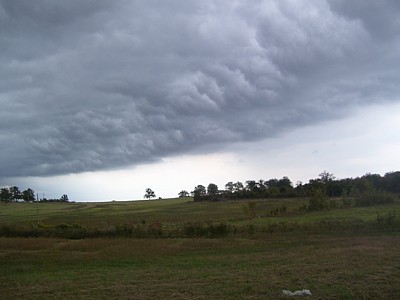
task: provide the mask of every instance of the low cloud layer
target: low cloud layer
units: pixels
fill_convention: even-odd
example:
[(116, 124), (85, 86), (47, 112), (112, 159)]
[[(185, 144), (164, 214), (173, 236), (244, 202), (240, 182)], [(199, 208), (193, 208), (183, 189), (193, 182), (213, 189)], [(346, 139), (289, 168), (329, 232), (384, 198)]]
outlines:
[(163, 157), (197, 151), (217, 150), (239, 141), (253, 141), (275, 136), (291, 129), (345, 116), (361, 106), (399, 101), (400, 61), (400, 5), (398, 1), (250, 1), (163, 1), (93, 0), (47, 1), (0, 0), (0, 177), (63, 174), (117, 168), (158, 160)]

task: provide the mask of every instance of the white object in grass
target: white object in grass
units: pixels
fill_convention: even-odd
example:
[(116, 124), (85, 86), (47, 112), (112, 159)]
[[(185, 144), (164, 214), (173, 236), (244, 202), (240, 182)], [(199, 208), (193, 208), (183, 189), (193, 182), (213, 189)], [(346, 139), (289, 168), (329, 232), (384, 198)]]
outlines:
[(282, 290), (283, 294), (287, 296), (310, 296), (313, 294), (309, 291), (311, 290), (303, 289), (305, 290), (299, 290), (292, 292), (288, 290)]

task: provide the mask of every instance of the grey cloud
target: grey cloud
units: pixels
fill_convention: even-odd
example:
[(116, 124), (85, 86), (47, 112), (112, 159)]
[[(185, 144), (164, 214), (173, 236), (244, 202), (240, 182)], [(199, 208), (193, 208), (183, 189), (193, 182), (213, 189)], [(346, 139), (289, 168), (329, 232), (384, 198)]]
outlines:
[(352, 1), (338, 0), (333, 1), (329, 1), (331, 6), (334, 11), (348, 19), (358, 20), (365, 26), (371, 36), (372, 35), (376, 41), (394, 42), (393, 38), (398, 37), (400, 24), (398, 18), (398, 13), (400, 10), (400, 5), (399, 1), (393, 0), (384, 0), (380, 1), (366, 0), (365, 1), (359, 0)]
[(196, 151), (217, 150), (234, 142), (256, 140), (271, 137), (296, 127), (345, 116), (360, 105), (398, 101), (399, 23), (395, 17), (400, 11), (396, 1), (307, 1), (258, 1), (243, 3), (232, 1), (93, 1), (22, 1), (0, 0), (0, 131), (1, 153), (0, 176), (49, 175), (117, 168), (157, 160), (163, 157)]

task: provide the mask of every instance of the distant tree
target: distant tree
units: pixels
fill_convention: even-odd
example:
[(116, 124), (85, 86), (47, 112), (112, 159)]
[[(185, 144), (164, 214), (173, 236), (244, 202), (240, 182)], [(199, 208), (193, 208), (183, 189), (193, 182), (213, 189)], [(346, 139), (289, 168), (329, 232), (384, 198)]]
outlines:
[(27, 190), (23, 191), (23, 198), (24, 200), (29, 202), (30, 201), (34, 201), (35, 199), (35, 193), (32, 189), (28, 188)]
[(326, 182), (332, 181), (336, 178), (335, 177), (334, 175), (330, 173), (325, 170), (324, 172), (323, 170), (323, 172), (319, 174), (320, 180), (324, 183), (328, 183)]
[(232, 193), (234, 190), (234, 183), (231, 181), (226, 184), (225, 185), (225, 190), (230, 193)]
[(67, 195), (65, 194), (61, 196), (60, 201), (63, 202), (69, 202), (69, 199)]
[(11, 196), (13, 201), (16, 201), (23, 198), (22, 194), (18, 187), (16, 186), (12, 186), (14, 187), (10, 187), (9, 192), (10, 190)]
[(278, 183), (278, 179), (274, 178), (275, 179), (270, 179), (264, 183), (267, 187), (268, 188), (272, 188), (277, 187)]
[(293, 186), (291, 181), (288, 177), (284, 176), (282, 179), (278, 180), (277, 185), (278, 188), (281, 196), (289, 196), (291, 195), (293, 190)]
[(12, 195), (9, 189), (7, 188), (1, 188), (0, 193), (0, 201), (7, 202), (12, 201)]
[(369, 193), (374, 191), (374, 188), (370, 181), (369, 181), (364, 177), (360, 177), (362, 178), (357, 178), (353, 180), (353, 185), (352, 190), (351, 192), (352, 196), (358, 196), (364, 194)]
[(203, 185), (198, 185), (198, 187), (197, 185), (192, 193), (195, 201), (199, 200), (200, 198), (205, 196), (207, 194), (206, 189)]
[(157, 197), (156, 196), (155, 193), (152, 189), (148, 188), (145, 190), (146, 194), (145, 193), (144, 198), (148, 199), (153, 198)]
[(379, 174), (375, 174), (367, 173), (361, 178), (364, 178), (368, 180), (376, 190), (381, 190), (383, 187), (383, 179)]
[(326, 195), (329, 197), (339, 197), (344, 195), (346, 190), (345, 186), (343, 185), (341, 181), (337, 180), (331, 180), (333, 181), (328, 181), (326, 184)]
[(265, 191), (266, 187), (267, 187), (266, 185), (266, 181), (265, 181), (261, 179), (257, 182), (257, 187), (259, 191)]
[(397, 172), (389, 172), (385, 174), (383, 183), (386, 190), (393, 193), (400, 193), (400, 171), (395, 171)]
[(236, 192), (238, 192), (244, 189), (244, 186), (242, 182), (238, 181), (237, 182), (233, 184), (234, 190)]
[(178, 193), (179, 198), (182, 198), (189, 197), (189, 193), (185, 190), (182, 190), (182, 191)]
[(216, 184), (212, 183), (210, 183), (207, 188), (207, 194), (211, 196), (214, 196), (218, 194), (219, 190), (218, 191), (218, 186)]
[(246, 182), (246, 190), (250, 192), (257, 192), (258, 190), (258, 186), (256, 181), (254, 180), (249, 180), (247, 181)]

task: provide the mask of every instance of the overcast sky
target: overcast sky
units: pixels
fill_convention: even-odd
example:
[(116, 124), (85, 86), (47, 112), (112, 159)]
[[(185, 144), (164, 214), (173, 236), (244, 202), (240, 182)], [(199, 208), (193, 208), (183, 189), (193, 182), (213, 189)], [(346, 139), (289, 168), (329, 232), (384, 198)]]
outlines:
[(81, 201), (142, 199), (146, 187), (154, 188), (157, 196), (174, 197), (182, 189), (191, 190), (198, 184), (217, 183), (221, 189), (227, 181), (289, 177), (294, 182), (318, 177), (325, 169), (340, 178), (360, 176), (368, 172), (381, 174), (400, 169), (400, 17), (400, 1), (392, 0), (239, 1), (229, 0), (149, 0), (143, 1), (121, 0), (0, 0), (0, 186), (18, 185), (22, 189), (29, 187), (48, 197), (59, 197), (66, 192), (71, 200)]

